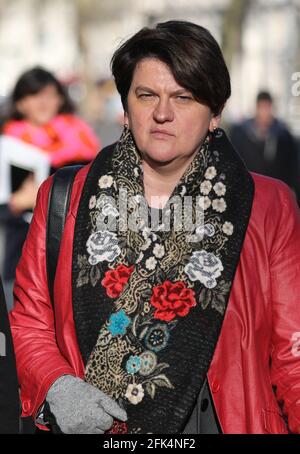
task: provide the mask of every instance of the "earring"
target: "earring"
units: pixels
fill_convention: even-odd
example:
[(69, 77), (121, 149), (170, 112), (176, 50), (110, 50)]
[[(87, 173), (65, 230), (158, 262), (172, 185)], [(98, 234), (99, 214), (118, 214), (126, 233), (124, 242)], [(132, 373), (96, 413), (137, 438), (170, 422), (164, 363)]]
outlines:
[(209, 127), (209, 132), (210, 136), (213, 136), (218, 128), (216, 127), (218, 126), (214, 125), (212, 127), (212, 131)]

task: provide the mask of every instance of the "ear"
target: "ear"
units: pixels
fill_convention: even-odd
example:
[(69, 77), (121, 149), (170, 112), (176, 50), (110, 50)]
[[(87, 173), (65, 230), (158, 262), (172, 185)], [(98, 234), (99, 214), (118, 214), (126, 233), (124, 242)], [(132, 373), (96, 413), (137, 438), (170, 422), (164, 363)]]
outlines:
[(129, 119), (128, 114), (125, 110), (124, 112), (124, 124), (129, 124)]
[(212, 115), (209, 125), (209, 131), (212, 132), (217, 128), (219, 127), (221, 120), (221, 114), (217, 114), (219, 115)]

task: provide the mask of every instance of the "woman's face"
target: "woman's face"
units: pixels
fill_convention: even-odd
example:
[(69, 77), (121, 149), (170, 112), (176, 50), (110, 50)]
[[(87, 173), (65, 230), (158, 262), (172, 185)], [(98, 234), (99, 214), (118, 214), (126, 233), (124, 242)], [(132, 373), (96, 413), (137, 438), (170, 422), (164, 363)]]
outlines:
[(128, 111), (125, 115), (125, 120), (129, 125), (134, 137), (136, 144), (145, 160), (162, 164), (166, 164), (176, 160), (190, 159), (193, 154), (198, 150), (209, 129), (218, 124), (217, 118), (213, 117), (211, 109), (207, 106), (195, 100), (192, 94), (176, 82), (168, 66), (163, 62), (154, 58), (147, 58), (140, 61), (136, 67), (133, 77), (127, 100)]
[(62, 104), (62, 98), (54, 85), (48, 85), (36, 94), (26, 96), (17, 103), (17, 109), (24, 117), (28, 121), (32, 124), (39, 126), (48, 123), (59, 111)]

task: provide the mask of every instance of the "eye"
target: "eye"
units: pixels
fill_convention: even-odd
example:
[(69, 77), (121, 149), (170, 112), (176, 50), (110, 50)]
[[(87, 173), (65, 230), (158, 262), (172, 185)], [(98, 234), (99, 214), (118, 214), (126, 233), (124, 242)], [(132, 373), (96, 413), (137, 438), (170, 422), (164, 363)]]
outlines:
[(150, 93), (143, 93), (139, 95), (139, 98), (144, 99), (151, 99), (154, 95)]
[(190, 96), (184, 95), (186, 96), (182, 95), (179, 95), (181, 96), (177, 96), (177, 99), (184, 102), (187, 101), (193, 100), (194, 99)]

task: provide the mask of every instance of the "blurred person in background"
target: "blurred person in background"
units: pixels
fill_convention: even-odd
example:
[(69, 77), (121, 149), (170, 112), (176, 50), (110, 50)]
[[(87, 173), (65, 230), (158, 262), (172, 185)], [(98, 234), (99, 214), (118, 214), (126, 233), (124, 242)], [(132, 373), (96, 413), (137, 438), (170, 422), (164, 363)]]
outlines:
[[(52, 73), (40, 67), (35, 67), (22, 74), (16, 83), (11, 96), (10, 105), (10, 111), (1, 133), (14, 137), (45, 151), (49, 157), (52, 169), (51, 173), (58, 168), (66, 165), (87, 163), (95, 157), (100, 148), (100, 142), (90, 127), (80, 118), (74, 114), (75, 109), (63, 86)], [(21, 171), (21, 175), (16, 175), (12, 194), (9, 204), (10, 217), (5, 219), (6, 235), (3, 271), (3, 280), (8, 309), (12, 309), (12, 291), (16, 268), (29, 225), (23, 218), (23, 213), (34, 208), (38, 188), (35, 183), (32, 174), (24, 176)]]
[(262, 91), (258, 93), (256, 100), (256, 111), (254, 117), (246, 120), (239, 124), (233, 126), (230, 135), (233, 144), (244, 161), (249, 170), (261, 174), (282, 180), (294, 190), (299, 204), (300, 202), (300, 177), (297, 145), (295, 140), (285, 124), (274, 116), (274, 104), (273, 99), (270, 93), (266, 91)]

